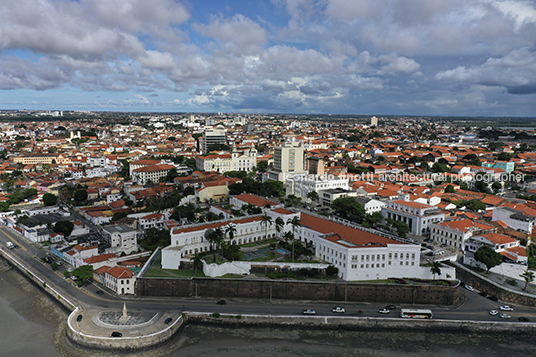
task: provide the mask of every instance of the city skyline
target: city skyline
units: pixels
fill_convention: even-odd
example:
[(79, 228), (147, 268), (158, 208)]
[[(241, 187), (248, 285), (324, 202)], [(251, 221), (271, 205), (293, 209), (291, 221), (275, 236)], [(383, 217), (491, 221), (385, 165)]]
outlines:
[(111, 1), (89, 0), (24, 0), (4, 5), (0, 17), (0, 108), (13, 109), (172, 112), (222, 112), (326, 114), (465, 116), (536, 116), (536, 67), (535, 40), (536, 6), (528, 1), (473, 0), (469, 1), (365, 1), (324, 0), (320, 1), (278, 0), (255, 2), (231, 1), (207, 1), (199, 2), (160, 0), (148, 3), (137, 0)]

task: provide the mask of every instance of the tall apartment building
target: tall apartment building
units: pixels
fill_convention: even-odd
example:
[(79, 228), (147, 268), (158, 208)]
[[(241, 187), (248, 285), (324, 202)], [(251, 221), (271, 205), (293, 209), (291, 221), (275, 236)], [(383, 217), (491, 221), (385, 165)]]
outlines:
[(211, 145), (219, 144), (224, 145), (226, 144), (226, 129), (222, 127), (218, 127), (214, 128), (209, 128), (205, 129), (203, 135), (200, 139), (200, 148), (203, 153), (207, 153)]
[(288, 175), (303, 175), (308, 173), (304, 169), (304, 149), (300, 141), (288, 141), (283, 143), (279, 146), (274, 148), (274, 169), (268, 172), (268, 179), (285, 182)]
[(378, 126), (378, 118), (374, 116), (371, 118), (371, 122), (370, 126), (373, 127)]

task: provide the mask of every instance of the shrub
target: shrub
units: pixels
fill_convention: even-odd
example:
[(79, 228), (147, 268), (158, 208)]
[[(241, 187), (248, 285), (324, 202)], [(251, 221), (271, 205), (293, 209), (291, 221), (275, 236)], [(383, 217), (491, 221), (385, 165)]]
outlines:
[(217, 318), (219, 318), (221, 316), (220, 313), (216, 312), (215, 311), (212, 315), (212, 317)]

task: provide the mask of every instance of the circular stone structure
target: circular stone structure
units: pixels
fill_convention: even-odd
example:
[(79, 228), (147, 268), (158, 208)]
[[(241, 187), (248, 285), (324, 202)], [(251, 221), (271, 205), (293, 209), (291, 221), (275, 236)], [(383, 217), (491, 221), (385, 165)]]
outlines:
[[(85, 310), (78, 308), (70, 314), (68, 321), (67, 336), (72, 342), (85, 347), (110, 350), (133, 350), (153, 346), (164, 342), (170, 338), (179, 331), (184, 322), (180, 311), (153, 311), (117, 309), (107, 309), (89, 308)], [(112, 337), (114, 332), (119, 332), (121, 337)]]
[(98, 325), (105, 327), (133, 328), (139, 328), (140, 326), (149, 324), (153, 321), (157, 319), (159, 314), (152, 312), (129, 312), (126, 317), (125, 317), (123, 312), (115, 310), (110, 311), (103, 311), (94, 316), (94, 322)]

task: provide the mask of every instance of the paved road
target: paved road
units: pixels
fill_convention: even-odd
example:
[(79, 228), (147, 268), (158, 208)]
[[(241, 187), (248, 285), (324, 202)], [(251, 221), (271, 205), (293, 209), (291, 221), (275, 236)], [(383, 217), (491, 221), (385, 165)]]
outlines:
[[(185, 311), (216, 312), (240, 314), (300, 315), (303, 309), (310, 308), (315, 310), (318, 315), (334, 315), (330, 310), (335, 306), (343, 306), (346, 310), (345, 316), (376, 317), (397, 317), (400, 307), (412, 307), (408, 305), (397, 305), (397, 310), (387, 314), (379, 314), (377, 310), (387, 304), (350, 302), (346, 304), (342, 303), (309, 302), (299, 301), (282, 301), (227, 299), (227, 305), (216, 305), (216, 299), (133, 297), (118, 296), (95, 284), (90, 284), (79, 289), (70, 279), (65, 279), (62, 272), (66, 267), (60, 267), (59, 271), (53, 272), (49, 264), (44, 263), (40, 260), (46, 255), (46, 251), (37, 244), (32, 244), (13, 231), (5, 227), (0, 227), (0, 247), (17, 258), (30, 268), (37, 275), (49, 281), (49, 285), (60, 291), (76, 303), (89, 307), (121, 309), (126, 302), (128, 309), (160, 311), (170, 311), (174, 310)], [(517, 318), (521, 316), (527, 317), (532, 321), (536, 322), (536, 308), (516, 306), (514, 311), (507, 313), (512, 317), (509, 321), (501, 319), (497, 316), (489, 316), (489, 310), (498, 308), (502, 303), (492, 301), (481, 296), (476, 292), (471, 292), (464, 289), (465, 301), (457, 307), (432, 307), (434, 318), (456, 320), (495, 321), (506, 321), (517, 322)], [(21, 248), (9, 250), (5, 247), (8, 240), (18, 244)], [(96, 295), (97, 290), (105, 290), (105, 295)]]

